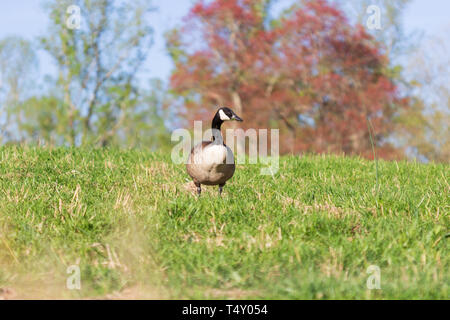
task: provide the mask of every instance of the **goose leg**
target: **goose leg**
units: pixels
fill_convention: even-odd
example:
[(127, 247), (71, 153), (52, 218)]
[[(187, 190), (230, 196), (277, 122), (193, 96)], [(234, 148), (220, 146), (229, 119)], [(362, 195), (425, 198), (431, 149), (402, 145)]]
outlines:
[(194, 182), (195, 185), (197, 189), (197, 194), (200, 195), (201, 193), (201, 184), (200, 183), (196, 183)]
[(221, 196), (223, 189), (223, 188), (225, 184), (221, 184), (220, 186), (219, 184), (219, 196)]

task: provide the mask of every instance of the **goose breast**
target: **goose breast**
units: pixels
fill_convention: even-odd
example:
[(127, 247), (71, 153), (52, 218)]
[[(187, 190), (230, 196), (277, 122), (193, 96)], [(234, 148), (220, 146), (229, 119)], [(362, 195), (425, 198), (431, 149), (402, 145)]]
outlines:
[(233, 176), (235, 169), (234, 158), (232, 150), (224, 144), (216, 144), (209, 141), (203, 141), (203, 142), (195, 146), (192, 150), (189, 157), (187, 165), (187, 171), (194, 181), (202, 184), (209, 185), (223, 184), (224, 183)]

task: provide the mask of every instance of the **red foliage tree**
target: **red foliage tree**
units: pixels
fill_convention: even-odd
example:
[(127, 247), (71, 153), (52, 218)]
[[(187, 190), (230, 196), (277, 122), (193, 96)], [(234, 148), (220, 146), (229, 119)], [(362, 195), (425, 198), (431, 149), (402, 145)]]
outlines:
[(176, 66), (171, 78), (171, 87), (175, 93), (183, 97), (185, 116), (190, 119), (190, 115), (206, 120), (218, 105), (230, 106), (244, 119), (243, 128), (280, 128), (280, 152), (332, 152), (361, 155), (372, 158), (372, 154), (367, 119), (372, 123), (379, 156), (386, 158), (394, 158), (402, 154), (386, 141), (394, 126), (398, 108), (406, 108), (407, 100), (400, 97), (396, 87), (387, 75), (388, 60), (373, 38), (360, 25), (352, 26), (340, 10), (324, 1), (308, 1), (301, 5), (295, 6), (287, 13), (275, 20), (269, 20), (270, 0), (215, 0), (206, 2), (200, 1), (192, 7), (181, 29), (174, 30), (167, 35), (168, 47)]

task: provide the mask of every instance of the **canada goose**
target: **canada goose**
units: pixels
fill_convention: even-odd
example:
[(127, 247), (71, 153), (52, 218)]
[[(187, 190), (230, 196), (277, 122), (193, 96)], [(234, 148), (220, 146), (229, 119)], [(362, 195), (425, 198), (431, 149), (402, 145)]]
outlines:
[(201, 193), (201, 185), (219, 185), (219, 195), (221, 195), (224, 185), (233, 175), (235, 170), (235, 166), (233, 153), (230, 148), (225, 145), (221, 133), (221, 126), (223, 122), (232, 120), (243, 121), (240, 117), (235, 114), (230, 108), (224, 107), (217, 110), (212, 122), (212, 141), (203, 141), (193, 147), (190, 154), (186, 165), (188, 174), (191, 176), (196, 187), (199, 196)]

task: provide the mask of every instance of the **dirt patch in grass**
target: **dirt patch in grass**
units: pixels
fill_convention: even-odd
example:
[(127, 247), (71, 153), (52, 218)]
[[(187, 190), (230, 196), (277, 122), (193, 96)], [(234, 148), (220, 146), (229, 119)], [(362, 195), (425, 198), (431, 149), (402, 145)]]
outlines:
[[(306, 215), (310, 211), (323, 211), (328, 213), (330, 217), (343, 218), (349, 215), (356, 216), (360, 216), (361, 214), (360, 212), (347, 208), (338, 207), (327, 202), (321, 203), (315, 203), (311, 205), (308, 205), (290, 197), (281, 195), (282, 199), (282, 202), (284, 209), (288, 206), (293, 206), (296, 208), (302, 210)], [(375, 208), (361, 208), (367, 210), (375, 214), (376, 210)]]
[(8, 288), (6, 287), (4, 288), (0, 288), (0, 300), (7, 300), (14, 299), (16, 296), (16, 292), (12, 288)]
[(248, 297), (262, 296), (264, 295), (260, 292), (255, 290), (247, 290), (236, 288), (233, 288), (229, 289), (211, 289), (206, 291), (206, 294), (212, 298), (222, 298), (224, 297), (230, 299), (244, 299)]

